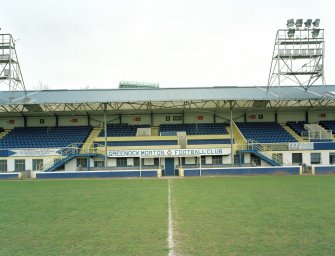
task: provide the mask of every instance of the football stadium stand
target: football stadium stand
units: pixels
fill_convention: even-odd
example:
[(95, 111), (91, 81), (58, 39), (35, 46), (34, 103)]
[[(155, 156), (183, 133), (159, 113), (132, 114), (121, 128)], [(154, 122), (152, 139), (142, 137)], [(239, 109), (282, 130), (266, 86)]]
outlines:
[[(137, 125), (119, 124), (107, 124), (107, 137), (119, 137), (136, 136), (137, 129), (140, 128), (147, 128), (151, 126), (149, 125)], [(104, 137), (104, 130), (102, 130), (99, 135), (99, 137)]]
[[(335, 162), (335, 142), (328, 136), (315, 136), (320, 129), (317, 124), (333, 131), (335, 98), (331, 92), (335, 92), (335, 86), (328, 85), (323, 87), (314, 86), (305, 91), (293, 86), (271, 88), (269, 93), (265, 87), (216, 87), (196, 88), (80, 90), (29, 91), (27, 95), (31, 102), (21, 101), (23, 93), (16, 93), (16, 102), (8, 100), (12, 94), (8, 92), (0, 92), (0, 125), (3, 129), (0, 138), (0, 172), (19, 172), (31, 170), (37, 172), (35, 177), (79, 177), (85, 171), (85, 177), (142, 177), (166, 175), (180, 175), (231, 174), (236, 168), (236, 174), (245, 173), (244, 168), (248, 168), (248, 174), (263, 173), (259, 168), (267, 168), (265, 173), (280, 172), (289, 172), (293, 167), (295, 174), (303, 172), (302, 168), (306, 165), (306, 170), (321, 172), (319, 166), (333, 166)], [(299, 137), (301, 133), (307, 131), (309, 135), (308, 140)], [(313, 124), (308, 132), (304, 124)], [(41, 176), (39, 172), (48, 172), (48, 176)], [(310, 110), (310, 104), (314, 105), (316, 110)], [(99, 174), (90, 176), (91, 171)], [(322, 121), (326, 115), (329, 121)], [(329, 100), (319, 102), (320, 98)], [(300, 121), (292, 121), (293, 117)], [(325, 167), (328, 174), (330, 169)]]
[(320, 121), (320, 125), (321, 125), (327, 129), (330, 130), (332, 130), (332, 133), (335, 134), (335, 121), (328, 120), (326, 121)]
[(247, 123), (236, 123), (238, 127), (244, 136), (247, 140), (253, 140), (262, 143), (271, 143), (292, 142), (296, 142), (296, 139), (285, 130), (280, 124), (273, 122), (251, 122)]
[(199, 123), (194, 124), (161, 124), (159, 128), (160, 133), (169, 132), (176, 132), (185, 131), (187, 135), (211, 135), (228, 134), (225, 124), (217, 124), (201, 123)]
[(6, 149), (19, 148), (52, 148), (54, 147), (59, 148), (68, 146), (72, 144), (76, 144), (81, 145), (85, 140), (88, 136), (92, 129), (92, 126), (60, 126), (58, 127), (16, 127), (0, 140), (0, 148)]

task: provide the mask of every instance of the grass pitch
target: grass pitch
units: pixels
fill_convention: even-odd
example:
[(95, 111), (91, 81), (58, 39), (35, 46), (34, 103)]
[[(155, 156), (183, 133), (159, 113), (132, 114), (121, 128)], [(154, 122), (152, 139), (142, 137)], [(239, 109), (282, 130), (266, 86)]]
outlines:
[(112, 180), (66, 180), (44, 181), (16, 181), (0, 182), (0, 255), (118, 255), (167, 255), (167, 249), (166, 239), (167, 235), (167, 180)]
[(173, 180), (173, 195), (176, 228), (175, 235), (177, 255), (335, 255), (335, 176), (312, 177), (282, 176), (255, 176), (253, 177), (232, 177)]
[[(335, 255), (335, 176), (306, 177), (288, 176), (250, 176), (248, 177), (229, 177), (172, 179), (172, 203), (175, 249), (177, 255)], [(103, 180), (7, 181), (0, 182), (0, 255), (164, 255), (168, 254), (167, 242), (168, 232), (168, 179), (107, 179)]]

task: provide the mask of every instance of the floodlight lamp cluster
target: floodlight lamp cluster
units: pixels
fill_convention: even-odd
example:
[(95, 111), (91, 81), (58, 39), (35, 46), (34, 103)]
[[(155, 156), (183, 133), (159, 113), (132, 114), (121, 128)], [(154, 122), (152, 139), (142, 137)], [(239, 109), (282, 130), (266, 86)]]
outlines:
[(293, 38), (296, 30), (298, 30), (302, 28), (303, 24), (304, 24), (305, 29), (310, 29), (313, 24), (312, 37), (314, 38), (318, 37), (320, 31), (319, 27), (320, 23), (320, 19), (315, 19), (313, 22), (312, 19), (308, 19), (304, 22), (303, 23), (303, 19), (295, 19), (297, 20), (292, 19), (288, 19), (286, 24), (288, 29), (287, 35), (289, 38)]
[(313, 28), (318, 28), (320, 24), (320, 19), (315, 19), (312, 23), (312, 19), (308, 19), (304, 22), (303, 23), (303, 19), (295, 19), (297, 20), (292, 19), (288, 19), (287, 22), (287, 28), (294, 28), (295, 25), (295, 29), (303, 28), (302, 27), (304, 23), (305, 29), (308, 28), (310, 28), (312, 24), (313, 26)]

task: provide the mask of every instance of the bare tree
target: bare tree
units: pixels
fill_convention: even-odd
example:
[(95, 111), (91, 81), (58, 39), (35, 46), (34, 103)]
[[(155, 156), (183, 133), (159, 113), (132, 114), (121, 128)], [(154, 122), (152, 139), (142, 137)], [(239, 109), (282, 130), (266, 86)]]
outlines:
[(38, 81), (37, 85), (34, 85), (33, 88), (34, 90), (38, 90), (38, 91), (42, 90), (46, 90), (50, 89), (48, 84), (41, 82), (43, 81)]

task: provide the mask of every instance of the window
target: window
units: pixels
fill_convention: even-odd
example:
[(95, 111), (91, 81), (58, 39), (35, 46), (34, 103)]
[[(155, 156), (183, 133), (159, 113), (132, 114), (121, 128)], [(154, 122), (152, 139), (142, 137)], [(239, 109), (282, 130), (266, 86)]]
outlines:
[(166, 121), (170, 121), (170, 116), (166, 116)]
[(182, 120), (182, 116), (173, 116), (173, 121), (181, 121)]
[(134, 166), (139, 166), (140, 165), (139, 162), (139, 158), (134, 158)]
[(319, 153), (311, 153), (311, 164), (320, 164), (321, 162), (321, 154)]
[(7, 172), (7, 160), (0, 160), (0, 172)]
[(77, 165), (76, 166), (80, 168), (85, 167), (87, 167), (87, 159), (85, 158), (78, 158), (76, 159), (77, 161)]
[(292, 153), (292, 164), (295, 165), (302, 165), (302, 153)]
[(21, 172), (25, 171), (25, 160), (23, 159), (16, 159), (15, 162), (15, 171), (17, 172)]
[(95, 159), (94, 162), (94, 167), (99, 167), (97, 168), (101, 167), (104, 167), (105, 165), (105, 163), (103, 159)]
[(251, 163), (252, 165), (257, 166), (261, 166), (261, 159), (257, 156), (253, 154), (252, 153), (250, 157)]
[(333, 165), (334, 163), (335, 165), (335, 153), (329, 153), (329, 163)]
[(43, 159), (33, 159), (32, 163), (33, 165), (33, 171), (43, 170)]
[(127, 165), (127, 158), (117, 158), (116, 160), (118, 168), (119, 167), (126, 167)]
[(144, 158), (142, 161), (142, 166), (159, 166), (159, 159), (157, 158)]
[(212, 156), (212, 164), (215, 165), (221, 165), (222, 163), (222, 156), (216, 155), (214, 156)]

